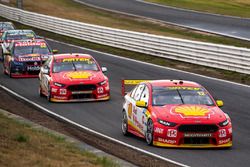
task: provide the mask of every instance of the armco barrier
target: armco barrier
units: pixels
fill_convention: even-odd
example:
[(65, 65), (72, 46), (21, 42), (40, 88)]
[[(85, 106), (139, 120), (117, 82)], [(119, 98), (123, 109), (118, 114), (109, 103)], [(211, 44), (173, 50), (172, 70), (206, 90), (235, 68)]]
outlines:
[(123, 30), (88, 24), (70, 20), (58, 18), (26, 11), (6, 6), (0, 4), (0, 16), (28, 25), (45, 30), (56, 33), (80, 39), (96, 43), (138, 52), (160, 57), (187, 62), (200, 65), (244, 73), (250, 74), (250, 49), (206, 43), (160, 36)]

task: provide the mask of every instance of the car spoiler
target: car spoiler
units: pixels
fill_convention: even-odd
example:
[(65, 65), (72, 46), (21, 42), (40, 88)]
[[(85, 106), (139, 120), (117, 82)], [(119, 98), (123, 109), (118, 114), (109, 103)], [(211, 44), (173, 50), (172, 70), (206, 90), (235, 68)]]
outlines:
[(129, 87), (134, 86), (142, 82), (148, 81), (150, 80), (138, 80), (134, 79), (136, 80), (128, 79), (123, 79), (122, 82), (122, 92), (121, 90), (122, 96), (124, 96), (130, 91), (126, 91), (126, 86), (131, 86)]

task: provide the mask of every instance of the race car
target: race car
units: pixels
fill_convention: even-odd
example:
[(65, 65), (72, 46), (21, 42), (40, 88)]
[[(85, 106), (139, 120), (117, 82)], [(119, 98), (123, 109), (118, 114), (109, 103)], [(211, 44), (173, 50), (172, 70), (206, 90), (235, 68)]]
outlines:
[(71, 54), (62, 54), (54, 55), (47, 60), (42, 67), (39, 76), (40, 84), (39, 88), (39, 92), (40, 96), (46, 96), (49, 102), (70, 102), (89, 101), (110, 100), (110, 93), (109, 82), (108, 77), (104, 74), (107, 70), (106, 66), (101, 68), (95, 59), (90, 55), (78, 53), (73, 53)]
[[(232, 146), (232, 125), (230, 117), (219, 108), (223, 106), (223, 101), (214, 99), (204, 87), (197, 83), (189, 81), (177, 80), (150, 80), (148, 81), (141, 81), (129, 92), (124, 96), (125, 100), (123, 104), (122, 117), (122, 133), (125, 135), (132, 134), (144, 138), (149, 146), (150, 145), (168, 147), (209, 148), (220, 147), (228, 148)], [(136, 81), (130, 80), (124, 80), (125, 85), (126, 84), (136, 83)]]
[(0, 22), (0, 39), (4, 31), (10, 30), (14, 30), (15, 29), (15, 25), (14, 27), (13, 23), (9, 22)]
[(57, 50), (52, 50), (44, 39), (36, 39), (34, 40), (30, 40), (12, 41), (12, 42), (9, 47), (9, 51), (8, 52), (6, 51), (4, 55), (4, 60), (3, 65), (4, 69), (4, 73), (8, 75), (12, 78), (25, 78), (38, 77), (38, 76), (42, 63), (46, 61), (52, 54), (57, 52)]
[(38, 36), (31, 30), (7, 30), (6, 32), (5, 30), (0, 40), (1, 46), (0, 55), (0, 59), (3, 60), (4, 56), (4, 54), (9, 52), (9, 46), (12, 41), (19, 40), (25, 40), (38, 38)]

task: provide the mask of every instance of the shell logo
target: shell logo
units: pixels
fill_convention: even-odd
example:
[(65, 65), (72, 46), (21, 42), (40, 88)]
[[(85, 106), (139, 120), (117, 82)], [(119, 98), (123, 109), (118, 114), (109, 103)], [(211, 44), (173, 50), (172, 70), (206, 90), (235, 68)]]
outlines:
[(70, 72), (66, 74), (66, 77), (73, 79), (87, 79), (92, 76), (92, 74), (88, 72)]
[(180, 107), (176, 107), (174, 110), (175, 113), (180, 114), (183, 116), (192, 116), (199, 117), (206, 116), (210, 111), (206, 108), (198, 106), (183, 106), (185, 107), (178, 106)]

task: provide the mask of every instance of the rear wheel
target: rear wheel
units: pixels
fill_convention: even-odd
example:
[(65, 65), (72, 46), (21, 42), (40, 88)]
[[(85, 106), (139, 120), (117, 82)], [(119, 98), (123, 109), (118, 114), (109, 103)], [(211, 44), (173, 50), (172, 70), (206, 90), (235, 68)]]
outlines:
[(8, 74), (11, 79), (12, 77), (12, 67), (10, 62), (9, 65), (9, 74)]
[(153, 145), (153, 139), (154, 138), (153, 134), (154, 136), (153, 131), (154, 127), (153, 122), (150, 118), (147, 123), (147, 130), (145, 135), (146, 141), (148, 145)]
[(129, 132), (128, 131), (128, 123), (127, 116), (125, 111), (123, 111), (122, 114), (122, 132), (124, 136), (128, 136)]

